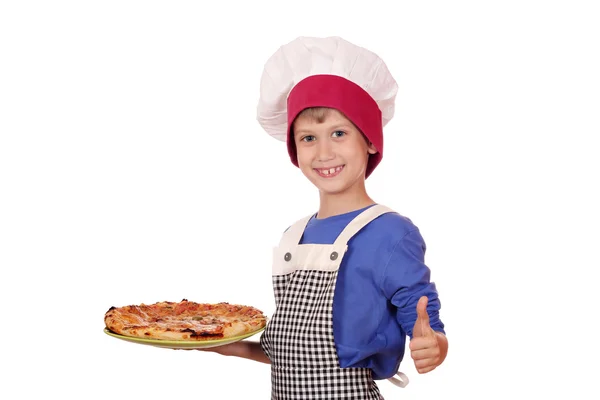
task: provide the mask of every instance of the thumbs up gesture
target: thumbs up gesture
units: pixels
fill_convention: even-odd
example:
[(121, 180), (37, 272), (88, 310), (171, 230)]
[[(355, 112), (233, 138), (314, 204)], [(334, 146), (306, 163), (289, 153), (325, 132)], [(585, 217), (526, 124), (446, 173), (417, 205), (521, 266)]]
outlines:
[(412, 338), (409, 345), (411, 356), (414, 361), (415, 366), (418, 372), (422, 374), (430, 371), (436, 368), (443, 361), (442, 350), (440, 347), (440, 335), (445, 342), (445, 335), (437, 333), (431, 328), (429, 318), (427, 311), (428, 298), (424, 296), (419, 299), (417, 306), (417, 318), (414, 325)]

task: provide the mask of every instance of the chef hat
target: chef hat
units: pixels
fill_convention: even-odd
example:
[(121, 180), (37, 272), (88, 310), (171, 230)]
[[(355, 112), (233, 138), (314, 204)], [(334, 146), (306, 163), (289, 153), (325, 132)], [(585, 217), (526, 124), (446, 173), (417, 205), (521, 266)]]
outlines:
[(339, 110), (356, 125), (379, 152), (370, 156), (366, 172), (367, 178), (382, 159), (383, 151), (383, 127), (390, 121), (394, 114), (394, 103), (398, 88), (397, 84), (382, 59), (369, 50), (355, 45), (339, 37), (316, 38), (312, 37), (300, 37), (280, 47), (269, 59), (264, 66), (260, 84), (260, 97), (257, 109), (257, 119), (266, 132), (275, 138), (287, 142), (287, 147), (292, 163), (298, 167), (295, 144), (291, 137), (292, 123), (301, 111), (310, 107), (327, 107)]

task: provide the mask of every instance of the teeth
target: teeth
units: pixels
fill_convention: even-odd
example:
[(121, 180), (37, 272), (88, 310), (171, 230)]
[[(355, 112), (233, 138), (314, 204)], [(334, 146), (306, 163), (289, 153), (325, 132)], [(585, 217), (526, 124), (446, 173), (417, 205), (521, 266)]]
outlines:
[(340, 166), (338, 167), (334, 167), (327, 169), (321, 169), (319, 170), (321, 174), (326, 175), (334, 174), (335, 173), (341, 171), (341, 170), (343, 167), (344, 166)]

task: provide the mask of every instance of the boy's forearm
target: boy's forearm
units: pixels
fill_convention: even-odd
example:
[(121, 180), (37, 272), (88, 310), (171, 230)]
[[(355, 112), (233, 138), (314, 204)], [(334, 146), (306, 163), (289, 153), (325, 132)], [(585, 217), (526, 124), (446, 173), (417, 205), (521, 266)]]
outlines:
[(224, 346), (214, 348), (212, 351), (222, 355), (240, 357), (268, 364), (271, 364), (270, 360), (263, 351), (259, 342), (256, 342), (244, 340)]

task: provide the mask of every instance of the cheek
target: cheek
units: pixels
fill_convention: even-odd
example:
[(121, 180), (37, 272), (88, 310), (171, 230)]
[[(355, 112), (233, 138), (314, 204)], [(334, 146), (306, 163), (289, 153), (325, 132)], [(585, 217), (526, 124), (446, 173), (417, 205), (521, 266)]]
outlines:
[(358, 160), (365, 160), (369, 157), (368, 148), (365, 146), (360, 146), (356, 145), (358, 146), (354, 146), (346, 152), (346, 156), (351, 159)]
[(297, 160), (300, 168), (302, 169), (306, 168), (310, 168), (311, 162), (311, 157), (309, 153), (304, 149), (302, 150), (297, 150), (296, 153)]
[(357, 172), (365, 170), (367, 166), (369, 157), (370, 155), (367, 150), (366, 146), (363, 147), (357, 146), (351, 151), (346, 154), (347, 160), (353, 160), (352, 165), (352, 169), (357, 171)]

